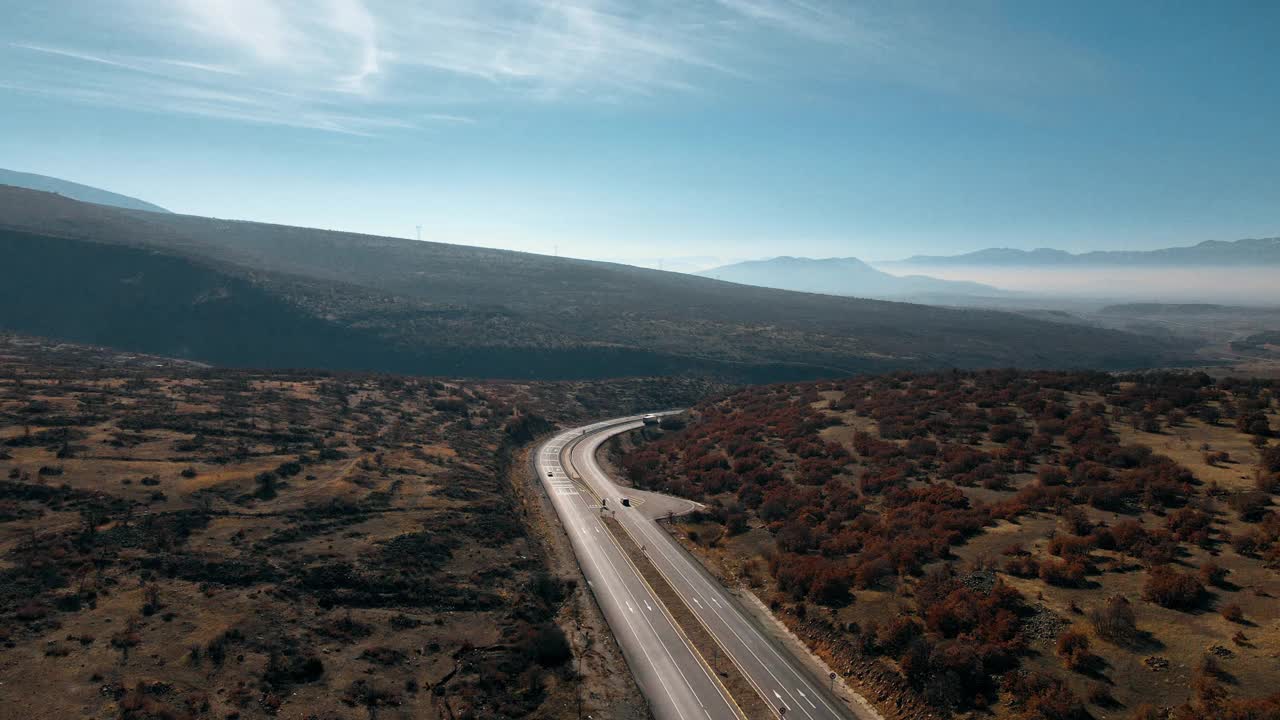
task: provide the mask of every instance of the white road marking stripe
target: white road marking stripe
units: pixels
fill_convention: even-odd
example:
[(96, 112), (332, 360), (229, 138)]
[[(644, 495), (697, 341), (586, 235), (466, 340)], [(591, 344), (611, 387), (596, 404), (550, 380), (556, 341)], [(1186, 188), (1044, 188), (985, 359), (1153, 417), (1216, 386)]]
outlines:
[(815, 710), (818, 707), (807, 697), (803, 691), (796, 687), (796, 692), (798, 692), (803, 699), (811, 705)]
[[(602, 586), (607, 594), (613, 596), (614, 600), (623, 598), (618, 595), (631, 595), (633, 600), (637, 599), (632, 590), (623, 578), (624, 574), (630, 577), (630, 573), (621, 573), (613, 560), (607, 552), (601, 555), (601, 547), (579, 542), (578, 544), (602, 575), (606, 582)], [(575, 447), (569, 448), (570, 443), (564, 443), (560, 448), (574, 453), (573, 457), (575, 464), (582, 462), (579, 453), (598, 446), (603, 438), (599, 438), (594, 442), (589, 438), (579, 443), (579, 438), (598, 429), (606, 429), (620, 426), (616, 421), (606, 421), (592, 426), (586, 430), (579, 429), (564, 433), (564, 438), (572, 437)], [(667, 657), (672, 662), (672, 666), (685, 682), (687, 690), (691, 695), (691, 699), (704, 711), (704, 716), (711, 720), (717, 720), (719, 714), (714, 718), (684, 675), (684, 671), (672, 655), (672, 651), (657, 634), (657, 629), (646, 617), (644, 621), (659, 640), (659, 646)], [(572, 507), (575, 514), (562, 518), (569, 520), (585, 520), (591, 522), (586, 513), (600, 508), (589, 506), (589, 501), (584, 498), (582, 505), (575, 501), (561, 500), (557, 495), (553, 495), (557, 509), (567, 511)], [(681, 719), (686, 718), (683, 708), (689, 706), (676, 703), (675, 698), (664, 674), (659, 672), (656, 678), (661, 684), (672, 704), (672, 708)], [(723, 688), (717, 686), (718, 696), (725, 701), (725, 709), (730, 711), (737, 718), (737, 713), (732, 711), (731, 702), (725, 694)], [(573, 474), (573, 466), (567, 462), (556, 468), (560, 473)], [(649, 650), (644, 643), (639, 643), (639, 648), (652, 665), (654, 658), (650, 656)], [(553, 480), (557, 485), (565, 481), (554, 475), (549, 477), (543, 477), (543, 481), (550, 485)], [(632, 632), (633, 637), (639, 640), (635, 627), (627, 614), (623, 614)], [(638, 613), (639, 603), (626, 602), (627, 609), (632, 613)], [(598, 526), (599, 520), (592, 524), (598, 535), (602, 529)], [(702, 668), (708, 679), (715, 683), (706, 668)], [(631, 418), (635, 421), (630, 427), (639, 427), (638, 418)], [(683, 643), (689, 652), (693, 652), (687, 641)], [(593, 582), (588, 579), (588, 584), (598, 591)], [(646, 600), (644, 605), (652, 609), (652, 605)], [(579, 526), (580, 531), (586, 534), (585, 527)], [(548, 468), (544, 462), (542, 470), (546, 472)], [(568, 483), (572, 487), (576, 487), (576, 483)], [(618, 584), (617, 589), (610, 586)], [(590, 477), (584, 478), (590, 483)], [(579, 524), (571, 521), (571, 525)]]
[[(598, 561), (591, 545), (584, 543), (584, 548), (588, 557), (592, 563), (605, 578), (603, 586), (605, 593), (612, 597), (616, 606), (617, 595), (610, 586), (607, 574), (611, 571), (623, 589), (628, 591), (617, 570), (607, 558), (602, 561)], [(685, 720), (684, 712), (676, 701), (663, 672), (657, 672), (657, 678), (680, 719)], [(627, 616), (623, 615), (628, 627), (635, 638), (640, 649), (651, 666), (656, 666), (644, 642), (640, 642), (640, 636), (632, 622)], [(677, 671), (680, 672), (679, 668), (671, 654), (664, 644), (660, 643), (663, 649)], [(657, 638), (657, 632), (649, 622), (650, 629)], [(692, 690), (692, 686), (688, 686), (690, 693), (696, 695)]]
[[(703, 591), (698, 585), (708, 586), (707, 581), (699, 575), (698, 579), (699, 583), (693, 582), (681, 568), (679, 562), (671, 558), (669, 552), (669, 546), (663, 545), (661, 539), (654, 538), (655, 527), (650, 529), (650, 523), (637, 521), (641, 533), (654, 539), (659, 546), (659, 552), (671, 566), (681, 577), (694, 595), (702, 595)], [(741, 637), (728, 621), (717, 610), (711, 609), (729, 632), (733, 634), (748, 652), (754, 657), (761, 667), (776, 683), (785, 688), (767, 663), (763, 661), (747, 641)], [(803, 683), (805, 682), (791, 664), (784, 661), (774, 648), (766, 642), (765, 644), (778, 660), (798, 679)], [(822, 700), (827, 709), (834, 717), (841, 717), (826, 702)], [(593, 476), (601, 476), (605, 474), (597, 465), (593, 469)], [(809, 712), (804, 710), (802, 705), (797, 705), (804, 715), (809, 716)], [(715, 595), (715, 590), (707, 590), (710, 597)], [(593, 457), (587, 453), (588, 462), (592, 462)], [(696, 597), (690, 597), (696, 602), (702, 606)], [(677, 588), (677, 594), (683, 595)], [(791, 690), (786, 691), (791, 695)]]
[[(707, 678), (715, 685), (718, 694), (725, 703), (727, 708), (734, 705), (725, 688), (712, 676), (710, 671), (705, 662), (700, 662), (699, 667)], [(670, 649), (666, 645), (660, 641), (660, 645), (667, 655), (672, 661), (674, 667), (686, 684), (689, 690), (698, 701), (705, 708), (689, 680), (680, 667), (675, 661)], [(601, 441), (597, 441), (594, 445), (589, 447), (583, 444), (575, 446), (572, 452), (578, 452), (584, 448), (588, 458), (592, 458), (594, 450), (599, 447)], [(690, 654), (696, 656), (695, 652), (687, 640), (681, 635), (682, 642)], [(642, 615), (646, 622), (657, 636), (657, 631), (647, 617)], [(623, 590), (634, 599), (634, 596), (629, 588), (623, 583)], [(667, 618), (668, 622), (672, 628), (678, 630), (673, 619)], [(652, 596), (653, 591), (645, 583), (645, 593)], [(609, 561), (610, 568), (614, 571), (615, 575), (619, 575), (618, 571), (613, 565), (612, 561)], [(592, 553), (592, 549), (588, 547), (588, 553)], [(642, 581), (644, 580), (638, 575), (635, 576)], [(600, 474), (598, 466), (595, 471)], [(663, 680), (660, 674), (658, 679)], [(655, 596), (655, 602), (659, 602)], [(736, 718), (738, 713), (734, 713)], [(679, 711), (678, 705), (676, 710)]]
[[(668, 552), (670, 546), (662, 544), (661, 538), (655, 538), (656, 526), (652, 532), (648, 523), (641, 522), (639, 526), (642, 533), (656, 539), (659, 553), (681, 577), (692, 591), (697, 594), (703, 593), (689, 578), (680, 567), (677, 561), (673, 560)], [(769, 665), (763, 661), (746, 640), (742, 638), (727, 620), (717, 611), (713, 609), (712, 611), (725, 627), (743, 646), (760, 665), (763, 670), (777, 683), (782, 686), (781, 682), (773, 672)], [(799, 679), (803, 680), (789, 663), (782, 662)], [(765, 644), (773, 653), (781, 661), (781, 657), (766, 640)], [(702, 576), (698, 575), (698, 579), (709, 588), (709, 584)], [(795, 702), (802, 713), (812, 718), (810, 714)], [(835, 718), (840, 716), (827, 705), (828, 710)], [(710, 594), (714, 595), (714, 590), (709, 590)], [(690, 571), (697, 575), (696, 571)], [(788, 689), (788, 695), (792, 694)]]

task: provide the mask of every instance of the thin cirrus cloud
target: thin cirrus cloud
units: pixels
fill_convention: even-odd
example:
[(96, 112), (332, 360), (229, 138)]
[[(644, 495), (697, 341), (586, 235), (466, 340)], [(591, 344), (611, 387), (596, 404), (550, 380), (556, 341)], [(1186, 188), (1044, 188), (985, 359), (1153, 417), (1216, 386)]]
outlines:
[[(34, 20), (0, 32), (0, 83), (6, 89), (54, 96), (78, 102), (363, 135), (434, 124), (475, 122), (489, 102), (608, 101), (721, 90), (725, 84), (754, 85), (855, 66), (871, 69), (928, 88), (943, 57), (948, 76), (985, 75), (1014, 64), (981, 52), (982, 39), (964, 38), (965, 52), (948, 55), (948, 37), (933, 24), (914, 18), (858, 11), (851, 3), (805, 0), (443, 0), (427, 4), (392, 0), (121, 0), (113, 12), (78, 17), (80, 6), (54, 4)], [(44, 37), (49, 27), (89, 27), (83, 36)], [(787, 43), (809, 59), (799, 68), (787, 60)]]

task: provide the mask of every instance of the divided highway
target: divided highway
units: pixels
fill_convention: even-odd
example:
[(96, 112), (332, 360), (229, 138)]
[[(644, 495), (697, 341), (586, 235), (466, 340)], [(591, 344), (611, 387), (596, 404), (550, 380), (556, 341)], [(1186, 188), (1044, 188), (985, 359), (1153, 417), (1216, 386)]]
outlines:
[(655, 716), (660, 720), (728, 719), (745, 717), (718, 678), (695, 649), (601, 521), (599, 499), (603, 498), (611, 511), (687, 605), (754, 686), (777, 717), (811, 720), (875, 720), (872, 712), (853, 714), (810, 677), (795, 658), (765, 637), (724, 590), (671, 537), (637, 507), (622, 507), (620, 499), (631, 495), (616, 487), (595, 460), (596, 449), (612, 436), (642, 426), (639, 416), (607, 421), (565, 431), (543, 444), (537, 453), (536, 468), (569, 535), (583, 572)]

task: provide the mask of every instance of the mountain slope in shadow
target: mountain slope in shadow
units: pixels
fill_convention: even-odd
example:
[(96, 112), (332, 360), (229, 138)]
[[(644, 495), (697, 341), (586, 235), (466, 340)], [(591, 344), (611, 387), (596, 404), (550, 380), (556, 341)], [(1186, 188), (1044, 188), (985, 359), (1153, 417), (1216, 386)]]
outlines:
[[(1187, 357), (1181, 347), (1124, 333), (1056, 324), (993, 311), (968, 311), (750, 287), (676, 273), (522, 253), (276, 225), (116, 209), (15, 188), (0, 188), (0, 227), (7, 228), (5, 255), (15, 259), (6, 275), (19, 280), (0, 301), (0, 328), (225, 364), (365, 369), (459, 376), (565, 378), (688, 373), (752, 382), (913, 368), (1014, 366), (1128, 368), (1177, 363)], [(31, 308), (31, 296), (53, 307)]]

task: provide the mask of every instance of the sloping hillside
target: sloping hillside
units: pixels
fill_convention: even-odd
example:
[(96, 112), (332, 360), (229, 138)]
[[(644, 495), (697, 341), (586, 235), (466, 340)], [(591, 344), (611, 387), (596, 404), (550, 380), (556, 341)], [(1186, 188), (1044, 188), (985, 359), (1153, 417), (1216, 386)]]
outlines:
[(0, 185), (7, 185), (36, 190), (56, 193), (75, 200), (123, 208), (165, 213), (170, 212), (159, 206), (128, 196), (58, 178), (0, 168)]
[[(6, 292), (0, 323), (15, 330), (238, 365), (265, 363), (478, 376), (541, 377), (593, 377), (651, 374), (698, 373), (738, 381), (817, 377), (850, 372), (908, 368), (1019, 366), (1127, 368), (1169, 364), (1183, 358), (1179, 347), (1123, 333), (1055, 324), (998, 312), (957, 310), (747, 287), (688, 275), (522, 253), (265, 224), (119, 210), (15, 188), (0, 188), (0, 227), (8, 228), (6, 254), (23, 263), (22, 295)], [(129, 262), (173, 263), (220, 278), (209, 292), (194, 295), (155, 280), (156, 267), (137, 285)], [(224, 333), (208, 333), (189, 313), (198, 303), (223, 302), (228, 293), (248, 305), (228, 309)], [(127, 299), (169, 309), (126, 333), (118, 327), (136, 322)], [(117, 275), (94, 271), (97, 252), (117, 253), (135, 253), (112, 261)], [(284, 337), (261, 326), (279, 313), (279, 322), (300, 328)], [(80, 307), (92, 305), (94, 335), (86, 338)], [(35, 313), (25, 305), (33, 295), (54, 306)], [(83, 287), (67, 281), (72, 273), (95, 275)], [(201, 345), (184, 341), (193, 331), (202, 335)], [(260, 352), (256, 345), (289, 346)], [(58, 258), (48, 257), (57, 237)]]

